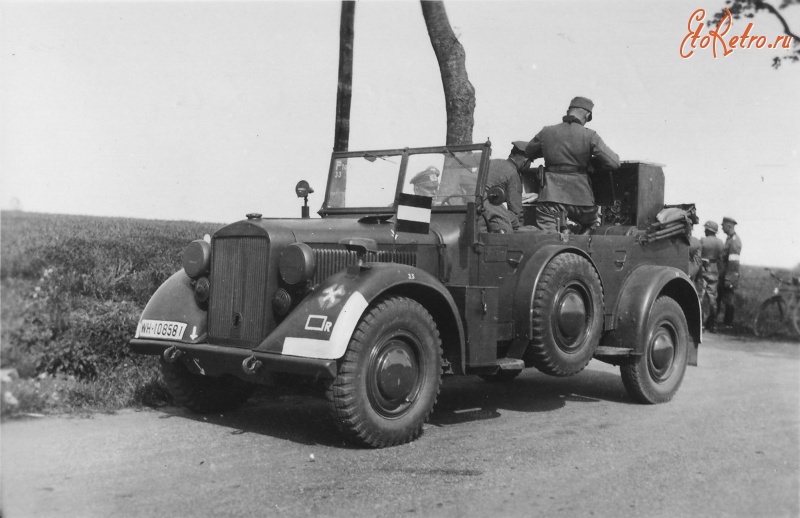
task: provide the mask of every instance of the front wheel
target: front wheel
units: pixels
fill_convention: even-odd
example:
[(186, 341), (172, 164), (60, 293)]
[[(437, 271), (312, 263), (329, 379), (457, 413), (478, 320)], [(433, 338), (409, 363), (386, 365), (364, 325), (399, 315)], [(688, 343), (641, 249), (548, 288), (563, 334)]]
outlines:
[(779, 295), (774, 295), (763, 302), (760, 307), (754, 321), (753, 328), (755, 336), (765, 338), (773, 336), (783, 328), (787, 313), (786, 301)]
[(633, 363), (620, 366), (623, 384), (630, 395), (639, 402), (647, 404), (661, 403), (669, 401), (677, 391), (683, 379), (687, 363), (690, 338), (686, 318), (680, 306), (674, 299), (662, 296), (656, 300), (651, 309), (648, 318), (645, 336), (646, 343), (642, 355)]
[(379, 301), (361, 317), (339, 366), (339, 372), (327, 391), (333, 417), (338, 427), (347, 438), (357, 444), (378, 448), (406, 443), (417, 438), (436, 401), (441, 384), (442, 362), (441, 343), (437, 327), (429, 313), (417, 302), (405, 297), (389, 297)]

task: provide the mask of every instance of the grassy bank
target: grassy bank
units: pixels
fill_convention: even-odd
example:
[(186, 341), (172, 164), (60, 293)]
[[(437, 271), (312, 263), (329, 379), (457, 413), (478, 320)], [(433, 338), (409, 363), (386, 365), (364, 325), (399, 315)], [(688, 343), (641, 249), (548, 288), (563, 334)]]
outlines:
[(169, 402), (169, 398), (157, 375), (157, 363), (154, 358), (131, 354), (126, 343), (134, 335), (139, 316), (154, 290), (179, 268), (183, 248), (190, 241), (217, 230), (222, 225), (198, 223), (3, 212), (0, 216), (0, 306), (1, 310), (0, 363), (4, 369), (14, 368), (19, 378), (4, 381), (2, 414), (111, 410), (131, 406)]
[[(153, 292), (180, 267), (181, 254), (187, 243), (219, 228), (219, 224), (53, 215), (4, 211), (0, 216), (0, 307), (1, 311), (0, 364), (4, 369), (14, 368), (19, 377), (3, 382), (2, 415), (84, 411), (106, 411), (138, 405), (158, 405), (171, 401), (158, 376), (157, 359), (131, 354), (126, 343), (134, 335), (139, 316)], [(738, 292), (734, 332), (748, 334), (759, 303), (771, 293), (773, 286), (764, 268), (744, 266), (741, 286)]]

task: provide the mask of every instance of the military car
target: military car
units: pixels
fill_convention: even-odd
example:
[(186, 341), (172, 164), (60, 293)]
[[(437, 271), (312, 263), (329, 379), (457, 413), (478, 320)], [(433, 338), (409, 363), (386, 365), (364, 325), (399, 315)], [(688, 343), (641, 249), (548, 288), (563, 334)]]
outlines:
[[(307, 196), (313, 190), (302, 180), (296, 193), (307, 201), (299, 219), (264, 218), (254, 213), (186, 246), (182, 267), (159, 288), (145, 308), (130, 346), (137, 353), (159, 355), (163, 377), (176, 402), (196, 412), (216, 412), (240, 406), (260, 385), (275, 386), (297, 380), (319, 388), (341, 433), (355, 443), (370, 447), (392, 446), (417, 439), (435, 405), (444, 375), (475, 375), (490, 381), (510, 381), (528, 367), (553, 376), (572, 376), (594, 359), (619, 366), (624, 387), (634, 400), (648, 404), (670, 401), (681, 384), (687, 365), (696, 365), (702, 330), (698, 296), (686, 273), (688, 266), (687, 218), (664, 222), (664, 175), (661, 165), (627, 161), (616, 171), (598, 171), (592, 176), (596, 202), (600, 207), (600, 224), (579, 234), (565, 220), (556, 232), (525, 226), (512, 233), (487, 233), (486, 214), (503, 203), (506, 195), (500, 187), (487, 188), (491, 142), (481, 144), (333, 153), (319, 219), (308, 217)], [(439, 184), (432, 195), (414, 194), (413, 177), (428, 170)]]

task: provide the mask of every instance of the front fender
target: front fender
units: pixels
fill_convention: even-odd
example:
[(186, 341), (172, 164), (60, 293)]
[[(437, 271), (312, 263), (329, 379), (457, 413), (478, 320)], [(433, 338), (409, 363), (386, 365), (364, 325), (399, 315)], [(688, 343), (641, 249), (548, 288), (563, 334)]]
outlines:
[(586, 259), (596, 268), (593, 261), (583, 250), (570, 246), (558, 244), (551, 244), (537, 250), (524, 266), (518, 282), (514, 292), (513, 311), (513, 317), (515, 325), (515, 338), (529, 340), (533, 339), (532, 320), (533, 296), (541, 274), (548, 263), (557, 255), (567, 252), (576, 254)]
[(693, 284), (686, 274), (676, 268), (651, 265), (643, 265), (634, 270), (624, 282), (619, 300), (614, 313), (614, 328), (603, 341), (605, 345), (613, 347), (632, 348), (636, 354), (644, 351), (647, 321), (652, 305), (659, 296), (668, 296), (676, 300), (683, 310), (689, 327), (689, 331), (695, 343), (689, 350), (689, 365), (697, 366), (697, 357), (698, 347), (702, 337), (702, 321), (700, 303)]
[(156, 291), (148, 302), (140, 318), (135, 337), (139, 339), (143, 320), (185, 323), (187, 325), (181, 337), (170, 338), (170, 341), (179, 341), (189, 343), (195, 343), (204, 342), (207, 337), (207, 310), (199, 307), (194, 298), (194, 290), (191, 284), (191, 280), (184, 271), (180, 270), (167, 279)]
[(325, 359), (338, 359), (343, 356), (358, 322), (370, 304), (382, 295), (391, 293), (412, 298), (426, 307), (440, 327), (444, 327), (450, 331), (450, 340), (457, 344), (463, 354), (464, 340), (463, 329), (454, 300), (444, 286), (432, 275), (415, 267), (394, 263), (369, 263), (366, 268), (353, 267), (333, 275), (324, 281), (302, 300), (263, 342), (257, 347), (257, 351), (310, 358)]

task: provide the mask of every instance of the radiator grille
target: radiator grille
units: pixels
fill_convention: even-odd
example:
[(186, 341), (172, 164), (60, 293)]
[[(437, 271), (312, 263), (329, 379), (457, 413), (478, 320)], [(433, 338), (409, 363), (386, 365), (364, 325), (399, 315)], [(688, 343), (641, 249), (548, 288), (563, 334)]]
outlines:
[(215, 239), (211, 272), (212, 286), (209, 308), (208, 333), (211, 339), (251, 341), (263, 339), (270, 332), (268, 317), (271, 313), (267, 289), (268, 284), (269, 244), (266, 237), (234, 237)]
[[(317, 267), (313, 280), (314, 284), (318, 284), (331, 275), (351, 265), (357, 264), (358, 261), (356, 252), (339, 249), (320, 248), (314, 249), (314, 253)], [(416, 266), (416, 253), (404, 251), (400, 252), (382, 251), (375, 253), (367, 253), (366, 262), (392, 262), (412, 266)]]

